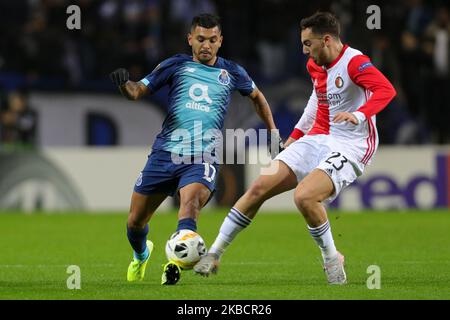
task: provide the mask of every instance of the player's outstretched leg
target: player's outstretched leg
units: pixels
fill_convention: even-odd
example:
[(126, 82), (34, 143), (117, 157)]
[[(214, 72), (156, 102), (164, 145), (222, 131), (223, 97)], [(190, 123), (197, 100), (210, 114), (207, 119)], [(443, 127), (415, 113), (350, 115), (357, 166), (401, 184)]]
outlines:
[(147, 264), (153, 250), (153, 243), (147, 239), (148, 230), (149, 230), (148, 222), (154, 212), (161, 203), (166, 197), (165, 195), (156, 195), (148, 196), (133, 192), (131, 203), (130, 212), (127, 224), (127, 236), (131, 246), (133, 249), (133, 259), (129, 265), (127, 272), (127, 280), (131, 282), (143, 280)]
[(194, 267), (194, 272), (203, 276), (207, 276), (217, 273), (219, 266), (220, 259), (225, 250), (231, 243), (236, 236), (240, 232), (248, 226), (264, 201), (276, 195), (292, 189), (297, 185), (297, 179), (295, 175), (288, 166), (281, 161), (276, 160), (272, 162), (271, 167), (267, 170), (272, 174), (260, 175), (250, 188), (237, 202), (227, 215), (214, 242), (210, 248), (208, 254), (199, 261)]
[(334, 192), (334, 186), (329, 176), (323, 170), (315, 169), (300, 182), (295, 191), (294, 200), (298, 208), (303, 215), (308, 225), (308, 229), (312, 237), (320, 248), (324, 263), (324, 270), (329, 284), (346, 284), (346, 276), (344, 268), (344, 256), (337, 251), (334, 242), (330, 225), (325, 208), (321, 202), (330, 197)]
[[(178, 215), (178, 220), (177, 231), (187, 229), (197, 232), (197, 221), (202, 207), (207, 204), (209, 197), (210, 199), (211, 192), (203, 183), (194, 182), (184, 186), (180, 190), (180, 207)], [(181, 274), (181, 269), (174, 261), (170, 261), (163, 266), (163, 271), (161, 279), (161, 284), (166, 285), (174, 285), (180, 280)]]
[(207, 277), (211, 274), (216, 274), (218, 271), (219, 266), (220, 256), (214, 253), (209, 253), (199, 261), (194, 267), (194, 272), (203, 276)]
[(194, 272), (207, 277), (210, 274), (216, 274), (218, 270), (220, 258), (225, 250), (236, 236), (236, 235), (250, 224), (252, 220), (237, 209), (238, 203), (241, 201), (248, 201), (244, 199), (245, 194), (230, 211), (226, 217), (220, 229), (218, 236), (209, 250), (208, 254), (201, 259), (194, 267)]

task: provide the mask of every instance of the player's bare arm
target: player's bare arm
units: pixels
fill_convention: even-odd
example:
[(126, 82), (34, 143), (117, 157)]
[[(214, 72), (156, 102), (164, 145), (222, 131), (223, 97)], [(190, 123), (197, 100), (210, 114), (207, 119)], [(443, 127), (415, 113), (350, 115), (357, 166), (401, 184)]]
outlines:
[(270, 107), (265, 97), (262, 92), (258, 89), (256, 88), (249, 96), (253, 103), (255, 108), (255, 110), (259, 116), (264, 122), (268, 130), (276, 130), (276, 126), (275, 125)]
[(143, 96), (148, 92), (148, 88), (143, 84), (140, 82), (134, 82), (129, 80), (123, 85), (119, 87), (120, 92), (128, 99), (131, 100), (137, 100)]
[(275, 125), (270, 107), (264, 95), (259, 89), (255, 88), (249, 96), (253, 103), (256, 111), (259, 116), (263, 121), (269, 131), (269, 138), (268, 143), (269, 151), (272, 155), (272, 149), (277, 148), (276, 154), (284, 150), (284, 145)]
[(129, 74), (127, 70), (123, 68), (119, 68), (114, 71), (109, 75), (113, 83), (118, 87), (120, 91), (127, 99), (132, 100), (137, 100), (148, 92), (148, 88), (143, 84), (139, 82), (134, 82), (129, 80)]

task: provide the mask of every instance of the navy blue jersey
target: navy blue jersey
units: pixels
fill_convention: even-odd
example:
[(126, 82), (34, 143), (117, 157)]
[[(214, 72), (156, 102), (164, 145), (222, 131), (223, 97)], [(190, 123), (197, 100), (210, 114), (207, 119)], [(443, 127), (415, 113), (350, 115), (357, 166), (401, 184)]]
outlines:
[(224, 118), (234, 90), (238, 90), (244, 96), (248, 95), (256, 88), (254, 83), (245, 70), (239, 65), (231, 61), (218, 57), (213, 67), (193, 61), (192, 56), (180, 54), (164, 60), (151, 73), (141, 80), (153, 93), (165, 85), (169, 85), (169, 104), (168, 113), (162, 125), (162, 130), (158, 135), (153, 145), (153, 150), (162, 150), (186, 156), (196, 156), (219, 147)]

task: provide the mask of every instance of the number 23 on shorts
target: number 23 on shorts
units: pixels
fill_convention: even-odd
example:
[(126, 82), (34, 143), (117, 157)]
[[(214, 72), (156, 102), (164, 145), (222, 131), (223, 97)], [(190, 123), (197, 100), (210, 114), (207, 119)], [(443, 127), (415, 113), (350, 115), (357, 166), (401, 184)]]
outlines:
[(346, 162), (348, 162), (348, 160), (345, 156), (338, 152), (332, 152), (332, 154), (325, 162), (332, 165), (337, 171), (341, 170)]

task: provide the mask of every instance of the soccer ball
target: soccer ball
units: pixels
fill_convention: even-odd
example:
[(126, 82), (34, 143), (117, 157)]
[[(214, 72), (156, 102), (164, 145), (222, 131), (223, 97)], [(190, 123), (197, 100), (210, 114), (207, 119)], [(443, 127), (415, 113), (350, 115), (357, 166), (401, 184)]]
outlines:
[(167, 259), (177, 264), (180, 268), (185, 270), (192, 269), (195, 264), (200, 260), (202, 256), (206, 255), (207, 249), (204, 241), (201, 236), (197, 233), (191, 230), (184, 229), (178, 231), (171, 235), (169, 239), (166, 244), (165, 250)]

